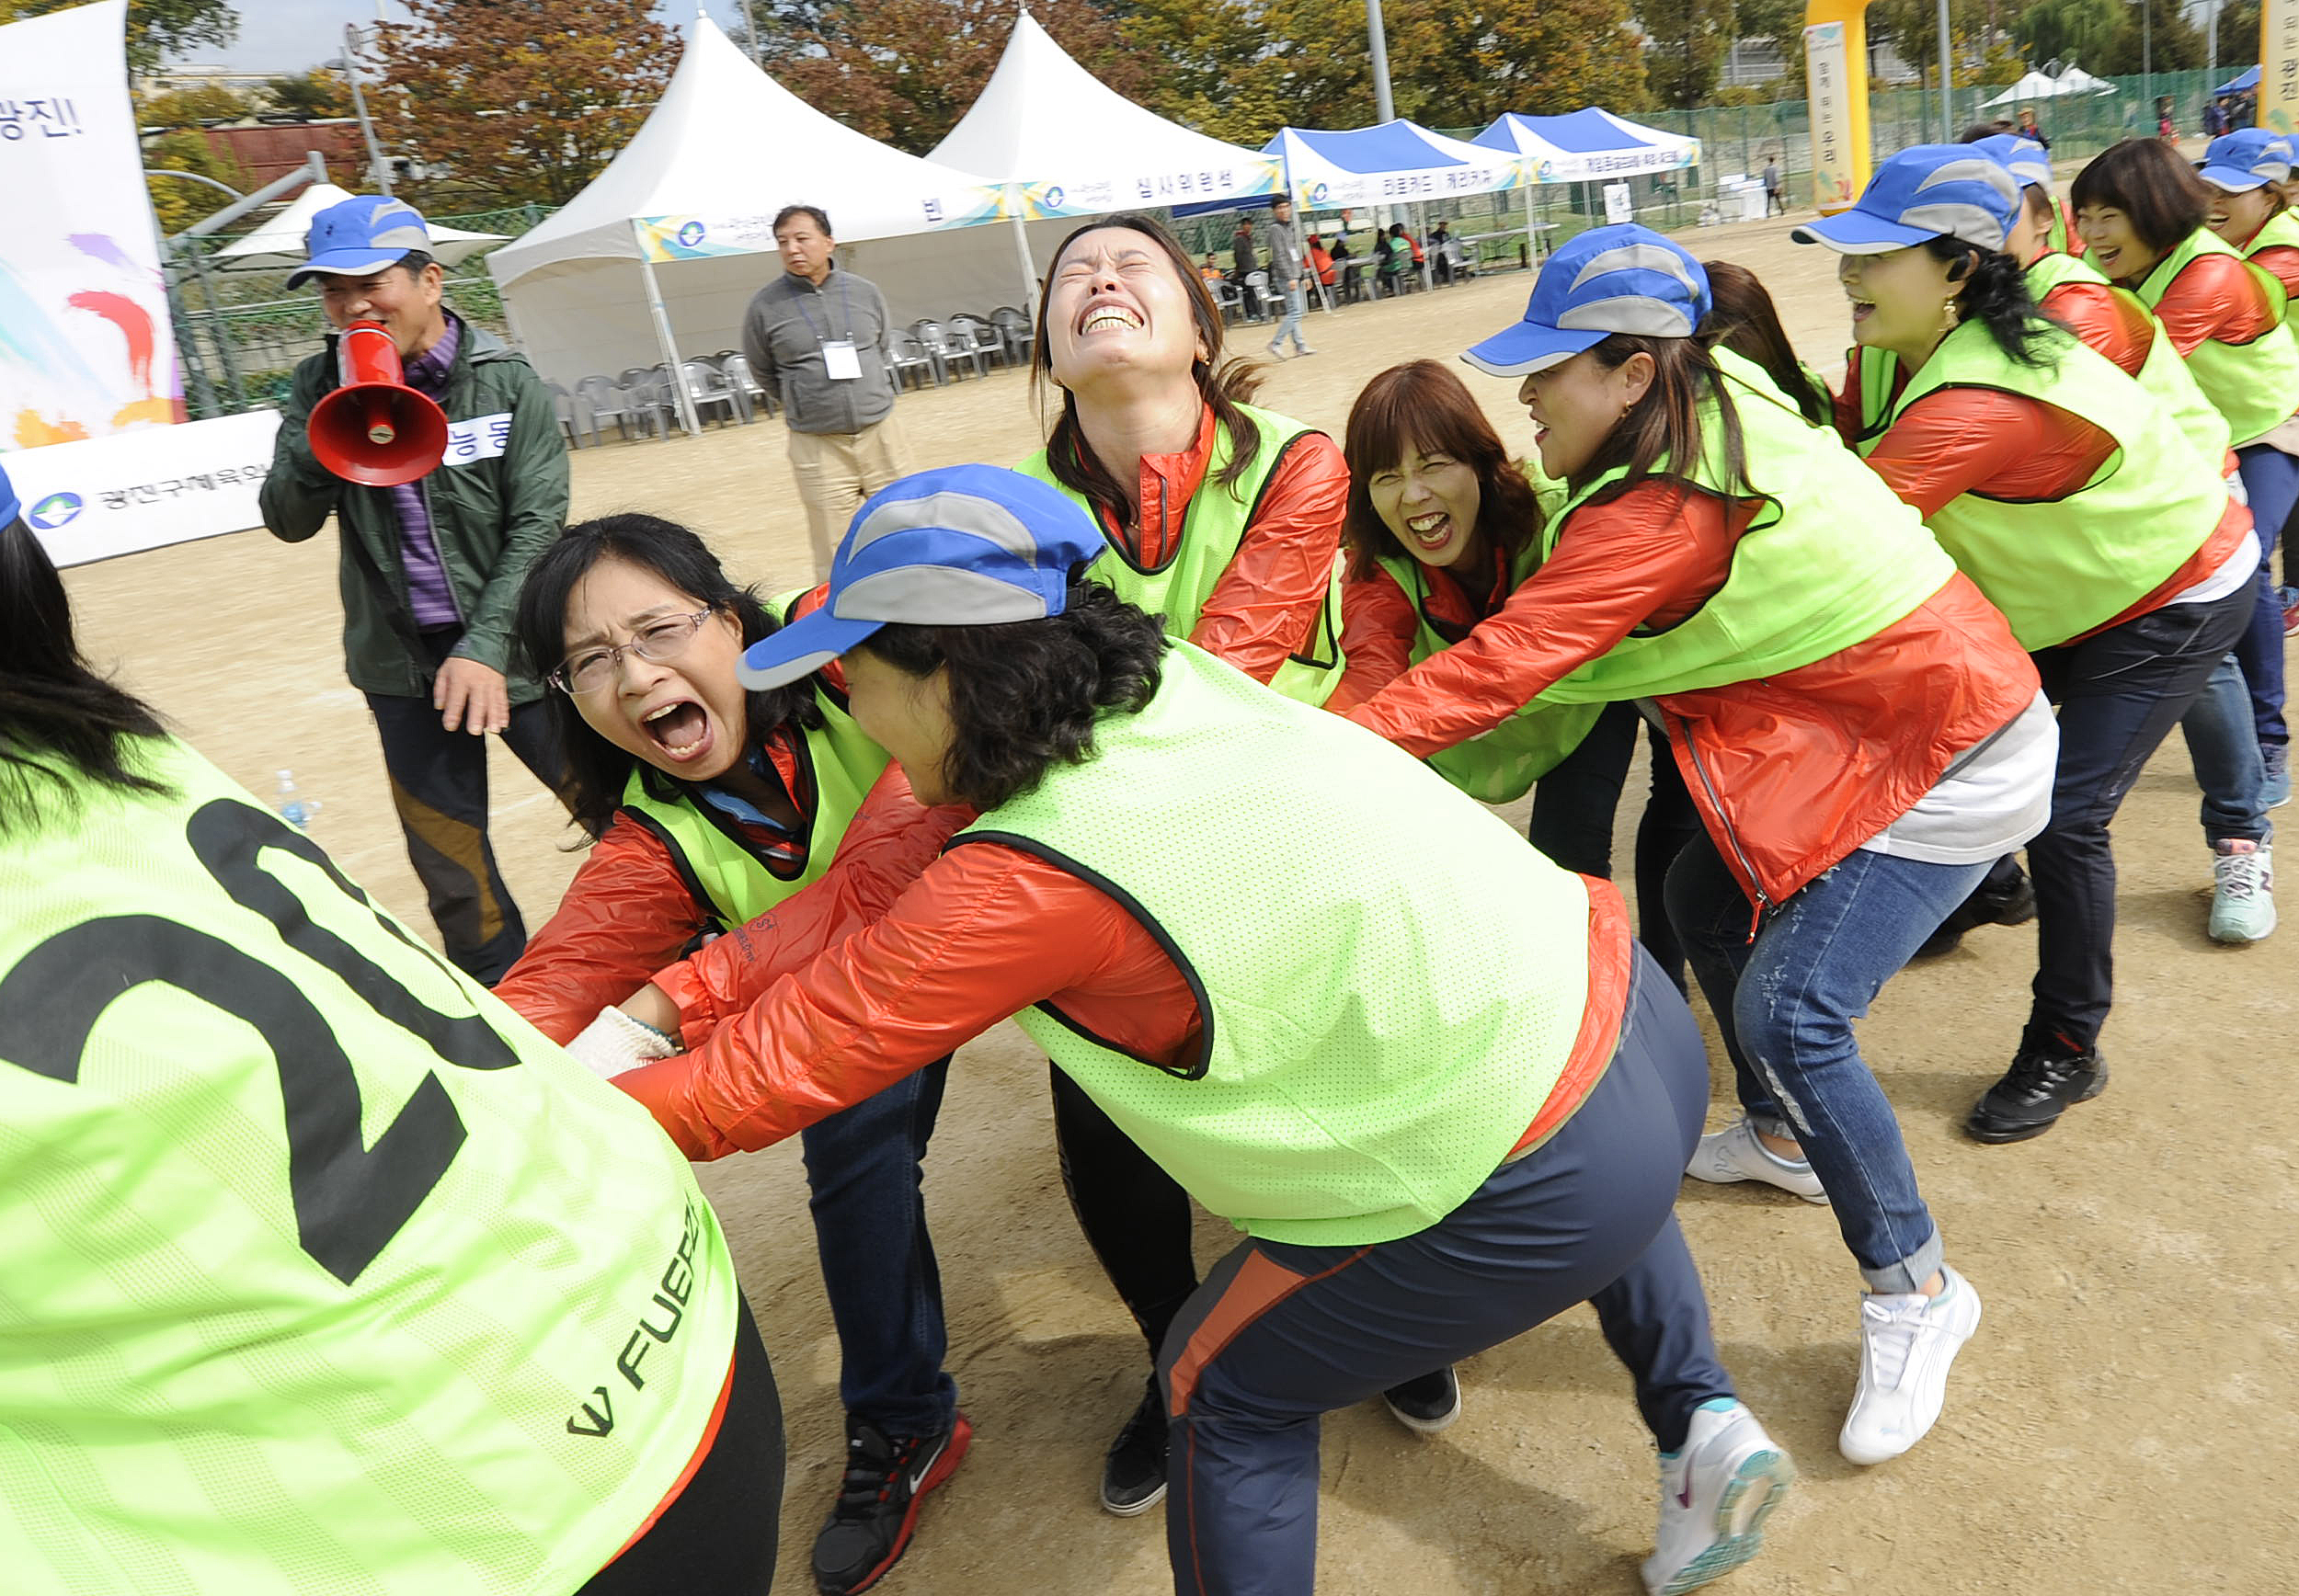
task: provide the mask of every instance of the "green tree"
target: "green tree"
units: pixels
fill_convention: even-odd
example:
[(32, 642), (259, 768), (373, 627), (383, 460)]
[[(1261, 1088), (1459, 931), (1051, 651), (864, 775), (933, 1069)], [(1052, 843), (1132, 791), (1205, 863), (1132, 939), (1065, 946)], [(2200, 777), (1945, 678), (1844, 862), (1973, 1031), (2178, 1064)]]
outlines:
[(1803, 99), (1807, 93), (1806, 68), (1802, 40), (1805, 6), (1801, 0), (1739, 0), (1735, 13), (1736, 36), (1747, 40), (1771, 40), (1782, 59), (1782, 74), (1770, 98)]
[(377, 113), (384, 141), (440, 175), (427, 183), (424, 199), (561, 205), (586, 186), (634, 136), (667, 85), (676, 58), (677, 36), (653, 17), (650, 0), (405, 0), (411, 22), (383, 25), (381, 57), (385, 82)]
[(212, 145), (199, 130), (179, 128), (144, 140), (142, 157), (147, 175), (147, 188), (163, 234), (174, 234), (231, 202), (228, 198), (204, 183), (190, 182), (180, 177), (159, 175), (167, 172), (189, 173), (214, 179), (243, 194), (254, 186), (249, 175), (233, 158)]
[(1664, 107), (1687, 109), (1710, 99), (1733, 33), (1734, 20), (1732, 0), (1640, 0), (1635, 14), (1646, 31), (1645, 71), (1653, 97)]
[(338, 118), (352, 115), (353, 106), (345, 80), (337, 73), (318, 67), (305, 72), (269, 79), (264, 87), (273, 105), (280, 111), (309, 119)]
[(2261, 0), (2233, 0), (2219, 12), (2215, 69), (2238, 70), (2259, 62), (2261, 51)]
[(136, 115), (140, 127), (165, 129), (193, 127), (204, 122), (240, 120), (255, 113), (255, 102), (223, 86), (210, 84), (184, 90), (143, 97), (136, 104)]
[[(132, 74), (148, 73), (164, 59), (202, 46), (229, 46), (237, 37), (238, 17), (229, 0), (128, 0), (127, 61)], [(0, 24), (74, 6), (86, 0), (0, 0)]]
[(2116, 46), (2125, 20), (2123, 0), (2037, 0), (2021, 10), (2011, 25), (2014, 36), (2026, 49), (2030, 61), (2040, 65), (2056, 60), (2064, 65), (2077, 63), (2095, 74), (2106, 71), (2105, 63)]
[(2118, 6), (2125, 14), (2122, 27), (2099, 64), (2083, 61), (2086, 69), (2103, 75), (2136, 75), (2147, 70), (2156, 74), (2202, 68), (2205, 46), (2201, 33), (2186, 19), (2180, 0), (2141, 0), (2146, 8), (2147, 28), (2143, 34), (2139, 6)]

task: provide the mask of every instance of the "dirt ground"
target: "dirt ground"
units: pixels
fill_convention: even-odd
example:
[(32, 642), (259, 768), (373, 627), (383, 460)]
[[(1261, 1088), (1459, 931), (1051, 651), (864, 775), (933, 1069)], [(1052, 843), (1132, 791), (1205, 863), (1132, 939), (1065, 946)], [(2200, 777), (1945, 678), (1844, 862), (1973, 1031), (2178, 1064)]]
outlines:
[[(1959, 1120), (2007, 1059), (2023, 1015), (2033, 928), (1976, 932), (1961, 952), (1896, 977), (1862, 1029), (1863, 1045), (1894, 1100), (1952, 1259), (1983, 1294), (1987, 1317), (1958, 1363), (1944, 1419), (1911, 1455), (1868, 1471), (1841, 1462), (1833, 1443), (1857, 1372), (1857, 1279), (1825, 1211), (1764, 1190), (1687, 1185), (1679, 1210), (1710, 1290), (1720, 1346), (1744, 1395), (1804, 1472), (1759, 1560), (1719, 1590), (1788, 1592), (2240, 1593), (2292, 1590), (2299, 1477), (2293, 1449), (2299, 1095), (2291, 1089), (2294, 929), (2250, 949), (2219, 948), (2203, 935), (2209, 868), (2182, 747), (2173, 740), (2122, 811), (2119, 1005), (2106, 1039), (2114, 1085), (2042, 1141), (1991, 1149), (1963, 1139)], [(1167, 1590), (1160, 1514), (1121, 1522), (1095, 1506), (1099, 1455), (1139, 1388), (1141, 1346), (1074, 1229), (1054, 1167), (1040, 1055), (1005, 1026), (963, 1051), (929, 1163), (928, 1196), (947, 1291), (951, 1364), (977, 1432), (971, 1457), (925, 1510), (917, 1544), (882, 1589), (898, 1596), (1005, 1591), (1105, 1596)], [(1583, 1308), (1465, 1365), (1466, 1417), (1440, 1438), (1414, 1438), (1375, 1408), (1335, 1414), (1325, 1428), (1321, 1589), (1339, 1593), (1631, 1592), (1653, 1527), (1651, 1446), (1591, 1316)], [(390, 812), (372, 725), (340, 671), (333, 534), (292, 548), (253, 532), (120, 560), (69, 574), (89, 653), (155, 701), (194, 743), (261, 796), (291, 768), (322, 843), (409, 924), (430, 931)], [(807, 1592), (806, 1556), (842, 1453), (835, 1343), (819, 1287), (796, 1148), (782, 1147), (703, 1170), (782, 1378), (792, 1452), (779, 1592)], [(746, 577), (787, 587), (810, 575), (778, 422), (576, 453), (576, 513), (641, 507), (696, 525)], [(1338, 432), (1363, 380), (1399, 359), (1453, 354), (1520, 314), (1528, 279), (1517, 273), (1309, 321), (1319, 355), (1272, 369), (1263, 402)], [(902, 401), (914, 464), (1016, 460), (1042, 436), (1024, 378), (1005, 372)], [(1785, 220), (1686, 234), (1696, 253), (1741, 260), (1764, 275), (1807, 359), (1833, 374), (1846, 336), (1831, 256), (1789, 244)], [(546, 916), (576, 863), (556, 805), (498, 748), (495, 841), (532, 926)], [(1468, 374), (1506, 438), (1530, 445), (1508, 384)], [(1231, 1237), (1208, 1219), (1199, 1237), (1208, 1261)]]

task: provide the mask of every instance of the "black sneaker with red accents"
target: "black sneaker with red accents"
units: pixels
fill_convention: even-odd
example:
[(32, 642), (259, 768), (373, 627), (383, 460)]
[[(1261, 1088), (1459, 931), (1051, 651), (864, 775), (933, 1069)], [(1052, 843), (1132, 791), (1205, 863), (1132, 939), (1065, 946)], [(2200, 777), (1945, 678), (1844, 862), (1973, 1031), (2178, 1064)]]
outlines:
[(824, 1596), (851, 1596), (873, 1587), (901, 1556), (912, 1536), (922, 1498), (950, 1476), (968, 1448), (972, 1429), (964, 1413), (957, 1413), (947, 1431), (922, 1437), (889, 1437), (869, 1420), (848, 1418), (848, 1461), (838, 1499), (814, 1545), (812, 1566), (817, 1590)]

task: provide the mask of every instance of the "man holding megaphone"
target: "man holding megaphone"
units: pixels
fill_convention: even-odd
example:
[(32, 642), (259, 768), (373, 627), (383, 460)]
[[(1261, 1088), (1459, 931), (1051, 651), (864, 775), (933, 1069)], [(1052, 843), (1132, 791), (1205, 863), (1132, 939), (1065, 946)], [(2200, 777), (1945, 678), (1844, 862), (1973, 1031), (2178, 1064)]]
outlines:
[(422, 215), (397, 199), (360, 195), (317, 212), (306, 238), (307, 262), (288, 277), (290, 288), (314, 281), (333, 332), (326, 348), (298, 364), (260, 501), (268, 529), (288, 542), (312, 538), (332, 512), (339, 523), (346, 674), (372, 711), (408, 850), (451, 960), (476, 979), (492, 984), (525, 946), (524, 928), (488, 847), (485, 734), (498, 733), (530, 770), (555, 786), (565, 766), (541, 704), (542, 683), (513, 658), (509, 627), (528, 566), (562, 531), (569, 502), (568, 470), (550, 395), (534, 370), (500, 339), (448, 311)]

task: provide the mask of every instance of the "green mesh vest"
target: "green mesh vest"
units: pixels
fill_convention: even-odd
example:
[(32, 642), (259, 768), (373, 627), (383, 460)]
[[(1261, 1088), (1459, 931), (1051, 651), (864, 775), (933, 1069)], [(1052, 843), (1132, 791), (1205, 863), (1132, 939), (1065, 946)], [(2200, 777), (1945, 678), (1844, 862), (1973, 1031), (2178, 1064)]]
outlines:
[(1981, 324), (1965, 323), (1948, 335), (1904, 390), (1883, 426), (1859, 446), (1866, 453), (1894, 417), (1927, 393), (1950, 386), (1992, 389), (2042, 401), (2078, 416), (2110, 435), (2117, 450), (2086, 485), (2055, 503), (2012, 502), (1963, 493), (1928, 518), (1933, 534), (2008, 621), (2021, 646), (2034, 652), (2084, 634), (2126, 610), (2169, 577), (2212, 535), (2226, 507), (2226, 490), (2214, 456), (2208, 464), (2181, 434), (2171, 415), (2107, 359), (2055, 327), (2048, 333), (2046, 364), (2032, 369), (2013, 363)]
[[(2248, 261), (2266, 248), (2277, 246), (2299, 249), (2299, 217), (2286, 210), (2270, 216), (2242, 251)], [(2276, 285), (2284, 293), (2283, 320), (2286, 327), (2299, 327), (2299, 300), (2293, 300), (2278, 277)]]
[(1104, 1045), (1046, 1003), (1017, 1016), (1018, 1023), (1197, 1200), (1258, 1237), (1321, 1245), (1371, 1245), (1433, 1226), (1477, 1189), (1524, 1134), (1567, 1065), (1586, 1001), (1590, 907), (1584, 886), (1422, 764), (1361, 727), (1276, 695), (1184, 642), (1174, 644), (1153, 701), (1138, 714), (1104, 716), (1091, 760), (1052, 770), (1036, 791), (988, 812), (952, 846), (994, 839), (1048, 859), (1111, 894), (1171, 952), (1196, 996), (1205, 1024), (1199, 1054), (1174, 1072)]
[[(2261, 336), (2240, 346), (2209, 338), (2190, 352), (2186, 360), (2200, 388), (2225, 416), (2236, 447), (2253, 442), (2299, 412), (2299, 345), (2285, 321), (2287, 295), (2273, 274), (2246, 260), (2245, 267), (2263, 285), (2279, 320)], [(2179, 275), (2202, 255), (2241, 256), (2207, 228), (2199, 227), (2160, 261), (2135, 288), (2138, 297), (2152, 309), (2158, 305)]]
[(730, 823), (688, 794), (681, 784), (644, 763), (634, 769), (623, 793), (623, 810), (663, 842), (703, 915), (723, 929), (749, 922), (822, 876), (862, 802), (888, 762), (888, 755), (856, 726), (838, 695), (818, 680), (816, 696), (825, 724), (804, 732), (800, 751), (815, 796), (806, 863), (795, 875), (782, 876), (726, 828)]
[[(1703, 457), (1687, 469), (1664, 462), (1661, 471), (1679, 470), (1699, 490), (1729, 499), (1760, 498), (1763, 505), (1735, 548), (1726, 583), (1692, 616), (1664, 632), (1634, 633), (1544, 690), (1542, 699), (1560, 703), (1600, 702), (1705, 690), (1797, 669), (1861, 642), (1913, 612), (1950, 579), (1955, 567), (1916, 515), (1843, 445), (1834, 431), (1808, 424), (1763, 370), (1728, 349), (1711, 351), (1742, 425), (1747, 481), (1733, 481), (1724, 459), (1722, 416), (1713, 394), (1700, 402)], [(1545, 530), (1546, 553), (1569, 535), (1573, 514), (1627, 473), (1620, 467), (1588, 483)]]
[(400, 1596), (572, 1591), (605, 1565), (673, 1487), (697, 1446), (727, 1374), (738, 1307), (730, 1260), (686, 1163), (641, 1108), (576, 1063), (378, 909), (316, 848), (180, 744), (154, 739), (132, 754), (174, 796), (124, 795), (86, 786), (45, 830), (0, 837), (0, 1584), (14, 1591)]
[[(2160, 324), (2154, 323), (2154, 341), (2135, 381), (2170, 412), (2181, 433), (2205, 460), (2222, 462), (2230, 442), (2226, 420), (2198, 386), (2187, 362), (2179, 357)], [(2067, 282), (2093, 283), (2133, 303), (2153, 319), (2153, 313), (2136, 296), (2112, 283), (2087, 262), (2066, 255), (2046, 254), (2025, 269), (2031, 296), (2039, 305), (2051, 291)], [(1897, 376), (1898, 360), (1882, 350), (1863, 350), (1864, 403), (1872, 416), (1881, 416), (1890, 410), (1889, 383)]]
[[(1536, 700), (1488, 732), (1430, 755), (1428, 762), (1463, 792), (1486, 803), (1509, 803), (1519, 797), (1579, 746), (1603, 710), (1599, 704), (1550, 705)], [(1451, 642), (1436, 630), (1428, 614), (1430, 588), (1426, 567), (1408, 554), (1378, 555), (1378, 563), (1413, 605), (1417, 622), (1410, 658), (1416, 664), (1449, 647)], [(1511, 591), (1530, 576), (1539, 564), (1538, 550), (1528, 546), (1513, 564), (1506, 578)]]
[[(1189, 501), (1172, 558), (1156, 569), (1139, 567), (1108, 534), (1101, 515), (1086, 497), (1057, 481), (1042, 449), (1015, 468), (1055, 486), (1084, 508), (1103, 530), (1110, 551), (1089, 568), (1088, 575), (1147, 613), (1161, 616), (1168, 635), (1184, 639), (1195, 629), (1205, 604), (1235, 557), (1262, 496), (1293, 445), (1317, 429), (1254, 406), (1239, 406), (1258, 429), (1261, 444), (1251, 467), (1233, 487), (1223, 487), (1217, 480), (1233, 457), (1227, 429), (1217, 423), (1202, 484)], [(1287, 696), (1311, 705), (1322, 704), (1342, 679), (1341, 590), (1343, 562), (1337, 553), (1325, 599), (1301, 648), (1281, 666), (1269, 685)]]

